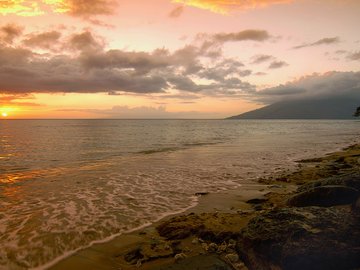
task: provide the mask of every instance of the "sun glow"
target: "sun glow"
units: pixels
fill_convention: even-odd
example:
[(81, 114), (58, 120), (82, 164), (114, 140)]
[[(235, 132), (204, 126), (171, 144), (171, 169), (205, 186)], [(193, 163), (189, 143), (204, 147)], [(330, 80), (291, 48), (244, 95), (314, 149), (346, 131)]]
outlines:
[(2, 117), (7, 117), (8, 115), (8, 113), (4, 112), (1, 113)]

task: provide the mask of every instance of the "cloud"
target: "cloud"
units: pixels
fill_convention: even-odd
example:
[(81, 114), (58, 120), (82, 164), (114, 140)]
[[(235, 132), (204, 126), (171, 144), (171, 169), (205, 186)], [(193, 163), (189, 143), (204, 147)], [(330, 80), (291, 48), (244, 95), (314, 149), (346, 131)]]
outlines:
[(360, 59), (360, 51), (352, 53), (350, 53), (347, 55), (347, 59), (355, 61), (359, 61)]
[(213, 35), (213, 40), (220, 43), (231, 42), (248, 41), (248, 40), (261, 42), (269, 39), (270, 37), (269, 33), (264, 30), (251, 29), (233, 33), (220, 33)]
[(169, 17), (172, 18), (177, 18), (181, 16), (183, 14), (184, 10), (184, 6), (180, 5), (182, 6), (175, 7), (169, 14)]
[(5, 1), (0, 1), (0, 14), (5, 15), (10, 14), (14, 14), (20, 16), (37, 16), (43, 14), (48, 11), (48, 9), (55, 13), (61, 13), (80, 18), (87, 20), (91, 22), (98, 23), (99, 21), (95, 17), (103, 15), (112, 15), (116, 9), (118, 2), (117, 0), (33, 0), (9, 0)]
[(49, 49), (53, 49), (55, 44), (58, 42), (61, 36), (61, 33), (57, 31), (50, 31), (46, 32), (37, 34), (30, 34), (28, 38), (22, 41), (25, 46), (31, 47)]
[(77, 34), (73, 34), (70, 38), (68, 42), (68, 46), (73, 49), (81, 51), (94, 51), (102, 49), (104, 46), (104, 41), (99, 38), (97, 38), (89, 31), (85, 31)]
[(360, 72), (328, 72), (324, 74), (317, 74), (309, 75), (285, 84), (270, 88), (264, 89), (261, 91), (256, 92), (253, 98), (268, 103), (272, 103), (280, 101), (299, 99), (325, 99), (329, 98), (340, 97), (358, 100), (360, 101)]
[(269, 66), (268, 68), (271, 69), (278, 69), (289, 65), (284, 61), (273, 61)]
[(215, 113), (203, 113), (194, 111), (180, 112), (168, 112), (165, 106), (154, 107), (146, 106), (137, 107), (119, 106), (115, 106), (110, 109), (101, 110), (97, 109), (89, 109), (83, 110), (73, 109), (59, 110), (61, 111), (65, 111), (84, 112), (97, 114), (104, 118), (130, 119), (168, 119), (173, 118), (171, 119), (204, 118), (210, 118), (214, 117)]
[(28, 107), (38, 107), (43, 105), (29, 101), (35, 99), (32, 95), (26, 94), (19, 94), (17, 95), (0, 95), (0, 106), (9, 106)]
[(12, 44), (14, 40), (20, 36), (22, 35), (23, 29), (21, 26), (14, 24), (8, 24), (1, 27), (0, 28), (0, 42), (2, 41), (9, 44)]
[(254, 64), (260, 64), (271, 60), (275, 58), (274, 57), (270, 55), (265, 55), (261, 54), (263, 55), (256, 55), (251, 58), (253, 59), (251, 63)]
[(172, 2), (181, 3), (190, 6), (211, 11), (216, 13), (225, 14), (230, 13), (228, 12), (235, 11), (249, 9), (265, 7), (270, 5), (277, 4), (288, 3), (293, 1), (291, 0), (175, 0)]
[(336, 44), (340, 42), (340, 41), (339, 37), (332, 37), (330, 38), (324, 38), (312, 43), (308, 43), (301, 45), (299, 45), (292, 48), (295, 49), (299, 49), (303, 48), (316, 46), (323, 45), (327, 45)]
[(213, 35), (205, 34), (201, 34), (197, 35), (197, 41), (201, 43), (200, 48), (203, 53), (213, 57), (218, 55), (222, 53), (221, 49), (224, 44), (230, 42), (240, 42), (249, 41), (260, 42), (264, 42), (268, 40), (272, 37), (266, 30), (256, 29), (249, 29), (237, 32), (221, 33), (211, 34)]
[(113, 15), (114, 11), (118, 4), (117, 0), (65, 0), (60, 2), (57, 10), (61, 12), (63, 9), (68, 14), (74, 16), (83, 18), (88, 19), (94, 16), (101, 15)]
[[(153, 93), (168, 93), (174, 90), (212, 96), (238, 96), (255, 91), (255, 86), (241, 79), (252, 74), (252, 70), (246, 68), (243, 63), (235, 58), (227, 58), (222, 55), (221, 44), (215, 48), (203, 48), (202, 43), (189, 45), (172, 52), (163, 48), (157, 49), (151, 52), (120, 50), (116, 49), (106, 50), (105, 41), (87, 29), (86, 31), (62, 36), (58, 31), (47, 31), (40, 33), (27, 33), (20, 42), (0, 47), (0, 93), (15, 94), (38, 93), (109, 93), (113, 95), (120, 93), (146, 94)], [(252, 30), (233, 34), (226, 34), (231, 38), (221, 38), (221, 41), (247, 39)]]

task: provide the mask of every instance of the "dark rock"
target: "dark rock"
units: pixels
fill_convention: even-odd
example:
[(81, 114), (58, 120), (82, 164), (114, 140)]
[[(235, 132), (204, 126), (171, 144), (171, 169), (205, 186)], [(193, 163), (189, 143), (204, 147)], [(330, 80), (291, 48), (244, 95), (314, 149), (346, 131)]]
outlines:
[(144, 256), (141, 252), (141, 248), (139, 247), (137, 247), (129, 251), (124, 256), (125, 261), (131, 264), (136, 264), (138, 260), (143, 259), (144, 257)]
[(354, 203), (352, 206), (352, 210), (355, 214), (356, 213), (360, 214), (360, 196)]
[(160, 241), (156, 243), (144, 243), (129, 250), (127, 252), (124, 256), (125, 261), (129, 263), (130, 264), (138, 264), (138, 263), (150, 261), (155, 260), (161, 258), (166, 258), (171, 257), (175, 254), (173, 249), (167, 242), (163, 241)]
[(268, 201), (268, 199), (266, 198), (254, 198), (256, 199), (251, 199), (247, 201), (246, 202), (246, 203), (251, 204), (260, 204)]
[(360, 174), (358, 173), (351, 173), (353, 174), (342, 175), (328, 178), (322, 179), (308, 183), (303, 185), (298, 188), (298, 192), (304, 192), (319, 186), (338, 185), (345, 186), (357, 189), (359, 192), (360, 190)]
[(186, 258), (182, 260), (175, 264), (171, 264), (154, 268), (151, 269), (153, 270), (207, 270), (232, 270), (233, 268), (228, 265), (218, 257), (214, 255), (201, 255), (193, 257), (187, 258)]
[(164, 237), (168, 240), (177, 240), (184, 239), (191, 236), (201, 238), (201, 239), (219, 244), (232, 238), (236, 238), (239, 232), (237, 225), (242, 218), (239, 214), (234, 215), (230, 213), (203, 213), (201, 214), (190, 214), (181, 216), (177, 216), (163, 222), (159, 225), (156, 228), (160, 236)]
[(325, 207), (337, 205), (351, 204), (356, 200), (359, 194), (359, 191), (353, 188), (344, 186), (332, 186), (329, 185), (325, 186), (321, 186), (310, 189), (301, 193), (297, 194), (288, 200), (288, 205), (291, 206), (301, 207), (310, 206), (323, 206)]
[(291, 270), (336, 270), (340, 269), (344, 270), (357, 268), (360, 267), (360, 216), (353, 213), (347, 208), (340, 209), (335, 207), (324, 208), (320, 207), (307, 207), (305, 208), (287, 208), (271, 211), (258, 216), (251, 220), (246, 228), (243, 229), (238, 240), (237, 250), (249, 269), (264, 270), (276, 269)]
[(209, 194), (209, 192), (197, 192), (196, 191), (195, 196), (204, 196)]
[(200, 230), (204, 229), (204, 225), (203, 222), (195, 217), (195, 215), (189, 215), (185, 217), (180, 216), (171, 219), (162, 223), (156, 228), (160, 236), (164, 237), (169, 240), (173, 240), (184, 239), (192, 235), (197, 235)]

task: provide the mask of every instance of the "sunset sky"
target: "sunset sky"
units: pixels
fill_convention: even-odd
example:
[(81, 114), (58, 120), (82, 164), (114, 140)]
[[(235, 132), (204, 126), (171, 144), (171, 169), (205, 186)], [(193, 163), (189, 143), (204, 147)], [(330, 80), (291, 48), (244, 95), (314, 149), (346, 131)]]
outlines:
[(360, 88), (360, 0), (133, 0), (129, 1), (121, 0), (0, 0), (0, 113), (2, 118), (221, 118), (255, 109), (277, 101), (292, 98), (337, 95)]

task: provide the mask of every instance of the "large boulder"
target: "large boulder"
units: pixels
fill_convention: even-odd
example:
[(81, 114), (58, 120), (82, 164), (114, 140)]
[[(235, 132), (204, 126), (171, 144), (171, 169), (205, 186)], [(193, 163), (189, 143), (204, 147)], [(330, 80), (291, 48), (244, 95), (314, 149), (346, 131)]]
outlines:
[(360, 173), (350, 173), (352, 174), (341, 175), (322, 179), (308, 183), (304, 184), (299, 187), (297, 191), (300, 192), (304, 192), (320, 186), (338, 185), (345, 186), (357, 189), (359, 192), (360, 190)]
[(288, 205), (291, 206), (301, 207), (310, 206), (321, 206), (325, 207), (338, 205), (351, 204), (356, 200), (359, 194), (358, 190), (350, 187), (344, 186), (333, 186), (327, 185), (325, 186), (320, 186), (308, 189), (305, 191), (297, 194), (292, 197), (288, 200)]
[(237, 250), (246, 264), (250, 269), (263, 270), (272, 270), (276, 269), (291, 270), (325, 270), (352, 269), (360, 267), (360, 216), (350, 211), (350, 207), (346, 208), (341, 208), (331, 207), (327, 208), (317, 207), (308, 207), (304, 208), (287, 208), (271, 211), (260, 215), (254, 218), (249, 222), (248, 226), (241, 231), (241, 235), (238, 239)]

